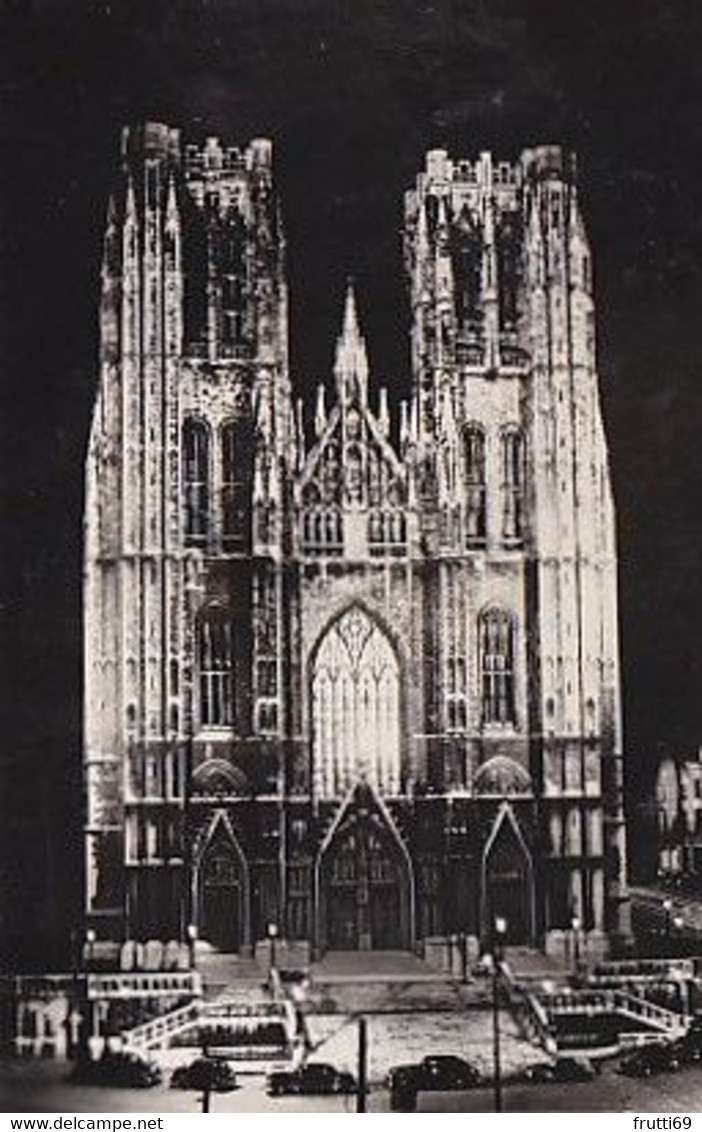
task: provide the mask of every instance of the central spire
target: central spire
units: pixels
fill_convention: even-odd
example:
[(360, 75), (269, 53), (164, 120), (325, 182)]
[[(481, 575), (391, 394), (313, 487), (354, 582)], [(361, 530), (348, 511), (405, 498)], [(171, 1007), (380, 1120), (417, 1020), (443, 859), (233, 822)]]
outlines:
[(342, 331), (337, 341), (334, 368), (339, 400), (342, 404), (354, 398), (364, 404), (367, 400), (368, 362), (365, 341), (360, 331), (357, 312), (353, 282), (349, 279), (346, 292)]

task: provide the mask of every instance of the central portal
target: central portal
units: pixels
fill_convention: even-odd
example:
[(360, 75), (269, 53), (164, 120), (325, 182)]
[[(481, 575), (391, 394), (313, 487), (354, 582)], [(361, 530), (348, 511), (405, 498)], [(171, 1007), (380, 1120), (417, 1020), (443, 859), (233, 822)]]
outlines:
[[(320, 944), (323, 950), (403, 950), (411, 947), (411, 881), (408, 865), (397, 835), (380, 808), (372, 801), (350, 806), (323, 853), (320, 868)], [(370, 796), (369, 788), (360, 786), (354, 795), (361, 800)]]

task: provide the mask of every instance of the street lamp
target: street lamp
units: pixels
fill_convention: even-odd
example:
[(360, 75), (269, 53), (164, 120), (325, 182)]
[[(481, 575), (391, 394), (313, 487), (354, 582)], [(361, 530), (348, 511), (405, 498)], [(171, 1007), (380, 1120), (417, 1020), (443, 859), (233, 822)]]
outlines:
[(573, 936), (573, 973), (578, 974), (580, 963), (580, 939), (581, 919), (575, 914), (571, 920), (571, 925)]
[(278, 934), (278, 929), (277, 924), (270, 922), (267, 927), (267, 934), (269, 942), (269, 980), (272, 984), (273, 972), (276, 967), (276, 942)]
[(93, 959), (93, 951), (96, 938), (96, 933), (94, 929), (90, 928), (85, 931), (85, 939), (86, 947), (85, 954), (86, 966), (91, 966)]
[(493, 1048), (494, 1070), (494, 1112), (502, 1112), (502, 1089), (499, 1014), (499, 977), (502, 965), (504, 940), (507, 929), (507, 920), (503, 917), (496, 917), (493, 924), (491, 966), (492, 978)]
[(186, 932), (188, 945), (189, 963), (190, 968), (194, 970), (196, 966), (196, 946), (198, 938), (198, 927), (194, 924), (190, 923), (187, 927)]
[(468, 966), (467, 943), (467, 936), (465, 930), (461, 930), (458, 934), (457, 939), (460, 967), (460, 979), (462, 984), (466, 984), (468, 980)]

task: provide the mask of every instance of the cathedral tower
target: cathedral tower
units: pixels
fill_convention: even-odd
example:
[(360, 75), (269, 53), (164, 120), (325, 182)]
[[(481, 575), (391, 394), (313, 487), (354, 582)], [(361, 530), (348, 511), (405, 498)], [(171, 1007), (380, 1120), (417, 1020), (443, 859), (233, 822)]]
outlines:
[(282, 560), (286, 534), (286, 463), (294, 449), (287, 365), (287, 307), (282, 228), (272, 180), (271, 143), (256, 139), (243, 151), (208, 138), (204, 146), (182, 145), (178, 132), (158, 123), (123, 131), (120, 185), (109, 207), (102, 272), (101, 371), (87, 461), (85, 606), (86, 626), (85, 756), (88, 803), (88, 909), (96, 924), (120, 936), (177, 938), (192, 917), (190, 812), (199, 765), (205, 760), (275, 793), (280, 773), (278, 740), (284, 724), (279, 632), (283, 599)]

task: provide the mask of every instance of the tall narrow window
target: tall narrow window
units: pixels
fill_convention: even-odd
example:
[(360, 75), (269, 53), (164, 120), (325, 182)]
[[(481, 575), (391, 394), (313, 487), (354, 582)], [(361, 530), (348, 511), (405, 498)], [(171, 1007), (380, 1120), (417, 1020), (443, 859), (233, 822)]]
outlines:
[(204, 727), (213, 726), (232, 726), (234, 722), (233, 697), (233, 660), (231, 622), (224, 613), (208, 613), (198, 624), (198, 660), (200, 725)]
[(240, 344), (243, 338), (244, 328), (245, 298), (244, 276), (245, 272), (245, 229), (242, 219), (238, 213), (233, 213), (221, 226), (218, 242), (221, 302), (221, 343), (224, 348), (233, 348)]
[(518, 542), (522, 540), (524, 532), (524, 442), (522, 432), (516, 427), (510, 427), (502, 433), (503, 524), (503, 537), (506, 542)]
[(512, 725), (516, 722), (515, 703), (515, 680), (514, 669), (515, 635), (514, 622), (511, 616), (502, 610), (492, 609), (481, 615), (479, 627), (482, 692), (482, 718), (484, 724)]
[(250, 518), (249, 503), (249, 493), (251, 477), (251, 456), (250, 433), (248, 422), (242, 418), (228, 423), (223, 427), (221, 436), (222, 454), (222, 536), (225, 550), (247, 549)]
[(480, 545), (484, 543), (486, 534), (486, 479), (485, 436), (483, 430), (478, 425), (469, 425), (465, 432), (464, 444), (466, 475), (466, 545)]
[(206, 544), (209, 524), (209, 445), (207, 428), (201, 421), (189, 420), (184, 423), (183, 437), (184, 534), (186, 546), (201, 546)]
[(454, 229), (451, 242), (452, 264), (455, 283), (456, 317), (459, 329), (475, 333), (479, 331), (482, 319), (482, 286), (483, 242), (478, 220), (464, 209), (459, 219), (458, 226)]

